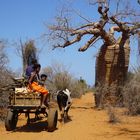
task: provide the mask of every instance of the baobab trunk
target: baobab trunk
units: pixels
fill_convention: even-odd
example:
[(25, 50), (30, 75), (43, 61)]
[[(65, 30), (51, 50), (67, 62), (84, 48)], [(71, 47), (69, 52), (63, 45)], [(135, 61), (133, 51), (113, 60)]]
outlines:
[[(119, 89), (120, 89), (119, 87), (123, 85), (126, 78), (127, 73), (128, 69), (129, 61), (130, 48), (129, 43), (129, 38), (126, 40), (121, 39), (123, 38), (119, 38), (116, 43), (116, 44), (108, 46), (105, 44), (101, 46), (99, 53), (96, 59), (96, 77), (95, 82), (96, 82), (95, 86), (99, 88), (101, 90), (98, 90), (95, 95), (95, 100), (96, 106), (109, 104), (113, 105), (122, 104), (123, 98)], [(123, 40), (123, 44), (122, 42)]]

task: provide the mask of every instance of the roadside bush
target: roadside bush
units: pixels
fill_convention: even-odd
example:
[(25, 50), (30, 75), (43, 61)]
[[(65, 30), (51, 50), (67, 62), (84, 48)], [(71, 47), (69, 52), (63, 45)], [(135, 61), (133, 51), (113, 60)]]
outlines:
[(48, 79), (46, 83), (47, 88), (48, 88), (51, 93), (55, 93), (59, 90), (63, 90), (67, 88), (68, 89), (71, 91), (71, 96), (74, 98), (80, 98), (83, 93), (84, 95), (84, 92), (86, 92), (88, 86), (87, 85), (85, 81), (81, 77), (80, 80), (77, 79), (68, 72), (65, 67), (61, 64), (55, 64), (55, 65), (48, 67), (44, 69), (43, 70), (42, 72), (48, 75)]
[(0, 120), (4, 120), (6, 114), (5, 113), (5, 109), (8, 103), (8, 99), (9, 95), (7, 91), (7, 86), (10, 85), (11, 81), (10, 75), (11, 77), (11, 72), (8, 72), (7, 67), (8, 61), (8, 57), (6, 53), (6, 45), (5, 47), (6, 43), (5, 45), (6, 42), (2, 40), (0, 40)]
[(11, 83), (12, 85), (12, 80), (10, 76), (10, 73), (6, 71), (8, 70), (3, 69), (4, 70), (0, 70), (1, 75), (0, 76), (0, 120), (4, 120), (6, 115), (6, 112), (5, 111), (9, 101), (9, 90)]
[(115, 108), (109, 105), (107, 108), (107, 112), (109, 119), (109, 123), (115, 124), (116, 123), (120, 123), (120, 120), (118, 114), (117, 116), (117, 112)]
[(121, 88), (117, 87), (115, 83), (113, 85), (113, 83), (109, 86), (106, 84), (103, 85), (99, 84), (98, 85), (95, 89), (95, 95), (94, 93), (95, 99), (95, 106), (101, 108), (103, 108), (109, 105), (114, 106), (118, 106), (120, 103), (121, 97), (120, 97), (121, 95), (119, 91), (120, 89)]
[(83, 90), (81, 85), (78, 80), (75, 80), (71, 81), (70, 92), (71, 90), (71, 96), (74, 98), (79, 98), (84, 94), (84, 90)]
[(130, 80), (126, 82), (125, 87), (124, 85), (123, 92), (124, 104), (128, 109), (128, 113), (132, 115), (135, 115), (140, 114), (140, 71), (136, 72)]

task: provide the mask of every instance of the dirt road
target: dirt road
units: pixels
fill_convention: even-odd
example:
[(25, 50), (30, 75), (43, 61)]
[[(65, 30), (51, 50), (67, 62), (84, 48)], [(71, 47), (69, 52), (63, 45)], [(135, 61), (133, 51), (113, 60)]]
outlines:
[(19, 119), (16, 130), (12, 132), (6, 132), (4, 126), (1, 122), (0, 127), (0, 140), (140, 140), (140, 117), (130, 117), (123, 115), (121, 115), (121, 123), (116, 124), (112, 124), (108, 123), (108, 116), (105, 110), (97, 110), (93, 108), (93, 98), (92, 93), (88, 93), (88, 94), (83, 95), (81, 99), (77, 99), (73, 100), (73, 104), (71, 109), (69, 113), (71, 117), (71, 121), (70, 121), (65, 124), (61, 124), (58, 120), (57, 130), (53, 131), (55, 132), (50, 133), (45, 130), (46, 124), (45, 120), (40, 121), (35, 123), (31, 123), (31, 124), (27, 126), (26, 124), (26, 120), (24, 116), (20, 116)]

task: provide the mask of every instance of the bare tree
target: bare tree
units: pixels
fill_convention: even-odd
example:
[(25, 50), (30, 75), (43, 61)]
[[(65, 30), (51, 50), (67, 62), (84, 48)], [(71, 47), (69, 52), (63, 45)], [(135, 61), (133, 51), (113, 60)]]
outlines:
[(64, 90), (62, 89), (70, 88), (70, 86), (72, 79), (72, 75), (70, 74), (65, 66), (59, 63), (53, 63), (52, 66), (47, 67), (43, 69), (43, 73), (46, 73), (48, 75), (47, 86), (49, 89), (50, 90), (53, 92), (55, 92), (59, 90)]
[(5, 41), (1, 40), (0, 43), (0, 120), (3, 120), (6, 114), (5, 115), (5, 111), (3, 111), (3, 108), (7, 106), (8, 102), (8, 92), (6, 86), (9, 86), (12, 82), (11, 75), (12, 77), (12, 73), (9, 69), (8, 71), (8, 65), (7, 67), (8, 61), (8, 54), (6, 52), (5, 48), (7, 47)]
[(38, 60), (37, 59), (37, 49), (34, 43), (34, 40), (30, 40), (25, 42), (26, 43), (22, 43), (21, 39), (20, 41), (20, 45), (18, 45), (16, 50), (18, 54), (22, 59), (23, 67), (23, 73), (24, 73), (27, 66), (30, 65), (31, 65), (31, 61), (34, 59)]
[[(94, 22), (87, 20), (87, 24), (82, 25), (77, 28), (70, 27), (70, 23), (68, 18), (61, 12), (60, 16), (56, 18), (56, 24), (52, 25), (49, 26), (50, 32), (49, 36), (54, 40), (56, 39), (58, 42), (53, 45), (53, 48), (65, 48), (73, 44), (81, 41), (83, 37), (87, 35), (90, 36), (89, 40), (85, 43), (86, 44), (78, 49), (78, 50), (82, 52), (87, 50), (88, 49), (99, 40), (103, 40), (103, 44), (100, 49), (98, 55), (96, 59), (96, 86), (100, 85), (98, 84), (112, 86), (110, 85), (112, 84), (118, 86), (123, 85), (126, 75), (128, 69), (129, 61), (130, 45), (129, 47), (130, 42), (130, 38), (131, 36), (140, 34), (140, 13), (131, 7), (130, 6), (130, 0), (121, 0), (123, 1), (117, 0), (116, 1), (110, 0), (90, 0), (89, 3), (94, 6), (94, 5), (98, 4), (98, 12), (100, 16), (100, 17), (99, 21), (95, 22)], [(115, 94), (115, 96), (120, 98), (120, 92)], [(115, 10), (111, 10), (111, 9), (113, 5), (116, 5)], [(119, 34), (116, 38), (116, 32), (120, 33)], [(107, 95), (111, 97), (111, 93)], [(81, 16), (84, 20), (86, 19)], [(106, 28), (109, 27), (109, 30)]]
[(0, 70), (4, 68), (6, 65), (8, 61), (8, 57), (7, 56), (4, 49), (5, 49), (5, 46), (3, 41), (0, 41)]
[(56, 63), (52, 64), (52, 66), (47, 67), (43, 69), (43, 73), (47, 74), (48, 76), (46, 83), (47, 88), (49, 89), (50, 93), (55, 93), (59, 90), (63, 90), (67, 88), (68, 89), (71, 91), (72, 95), (72, 97), (77, 98), (81, 97), (82, 94), (84, 94), (84, 92), (88, 89), (87, 86), (86, 82), (82, 79), (79, 80), (77, 79), (69, 72), (67, 67), (59, 63)]

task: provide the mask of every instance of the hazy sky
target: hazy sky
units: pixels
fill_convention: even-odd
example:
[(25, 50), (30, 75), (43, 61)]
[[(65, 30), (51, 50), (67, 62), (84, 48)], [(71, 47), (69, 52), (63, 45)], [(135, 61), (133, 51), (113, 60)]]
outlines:
[[(39, 61), (43, 68), (45, 67), (57, 62), (64, 64), (76, 78), (82, 77), (89, 83), (87, 84), (93, 85), (95, 80), (95, 56), (99, 47), (101, 46), (101, 42), (96, 45), (96, 46), (89, 49), (85, 52), (81, 53), (77, 51), (80, 46), (84, 45), (84, 41), (71, 46), (65, 49), (51, 51), (51, 47), (49, 43), (45, 42), (46, 43), (42, 42), (41, 36), (46, 30), (44, 23), (48, 24), (53, 22), (54, 17), (58, 14), (58, 9), (62, 6), (62, 2), (66, 2), (68, 0), (0, 0), (0, 39), (8, 40), (8, 52), (10, 63), (9, 61), (9, 66), (14, 70), (20, 70), (22, 67), (21, 57), (20, 59), (15, 52), (14, 42), (19, 42), (20, 38), (23, 42), (29, 39), (34, 39), (36, 44), (37, 48), (43, 48), (39, 56)], [(97, 19), (98, 17), (96, 13), (96, 8), (91, 7), (91, 6), (87, 8), (87, 0), (70, 0), (75, 2), (69, 6), (75, 7), (76, 11), (80, 11), (85, 17), (90, 17), (90, 19)], [(131, 65), (136, 65), (136, 57), (134, 57), (136, 54), (136, 47), (133, 47), (131, 53), (131, 62), (130, 60)], [(73, 21), (73, 24), (78, 24), (81, 22), (79, 17)], [(133, 40), (132, 45), (135, 46), (137, 45), (137, 42)], [(132, 0), (135, 1), (137, 0)]]

